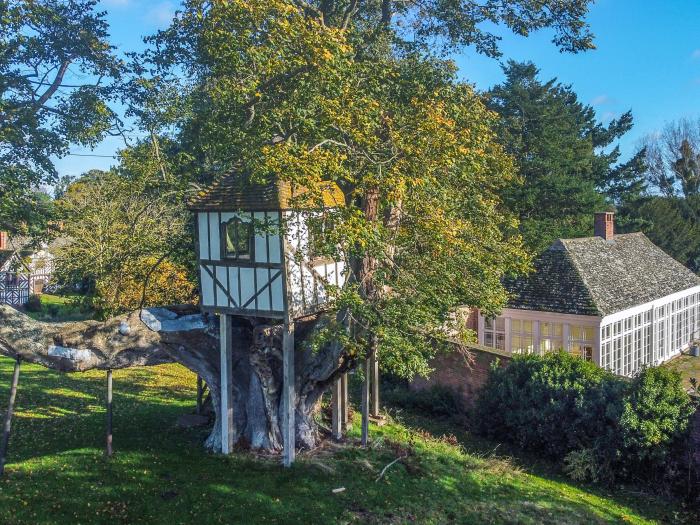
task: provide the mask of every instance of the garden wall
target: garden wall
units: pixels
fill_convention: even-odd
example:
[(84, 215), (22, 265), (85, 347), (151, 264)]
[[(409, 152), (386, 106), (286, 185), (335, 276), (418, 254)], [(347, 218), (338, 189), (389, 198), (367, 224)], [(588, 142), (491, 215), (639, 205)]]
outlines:
[(410, 383), (410, 389), (414, 391), (421, 391), (437, 385), (450, 388), (459, 394), (466, 408), (473, 406), (476, 395), (486, 382), (490, 370), (494, 362), (498, 362), (500, 366), (505, 366), (512, 360), (508, 353), (491, 348), (478, 345), (469, 345), (465, 352), (456, 348), (453, 352), (441, 354), (431, 362), (431, 366), (434, 370), (428, 378), (417, 377)]

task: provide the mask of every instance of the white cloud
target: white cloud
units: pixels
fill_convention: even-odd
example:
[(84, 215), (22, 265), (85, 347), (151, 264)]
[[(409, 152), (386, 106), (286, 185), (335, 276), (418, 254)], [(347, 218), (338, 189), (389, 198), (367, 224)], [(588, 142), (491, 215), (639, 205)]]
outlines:
[(700, 60), (700, 49), (695, 49), (691, 54), (691, 58), (694, 60)]
[(164, 1), (151, 8), (148, 12), (148, 18), (158, 25), (163, 26), (169, 25), (175, 15), (176, 8), (172, 2)]
[(610, 97), (608, 97), (608, 95), (603, 94), (596, 97), (591, 100), (591, 105), (596, 106), (598, 106), (610, 103), (611, 101)]
[(131, 2), (131, 0), (101, 0), (100, 5), (102, 7), (108, 8), (109, 7), (123, 7), (128, 6)]

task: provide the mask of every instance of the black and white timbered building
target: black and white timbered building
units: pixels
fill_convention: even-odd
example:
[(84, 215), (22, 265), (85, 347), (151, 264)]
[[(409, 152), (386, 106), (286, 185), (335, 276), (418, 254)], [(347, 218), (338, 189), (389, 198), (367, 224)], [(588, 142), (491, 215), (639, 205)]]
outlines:
[(0, 232), (0, 304), (8, 304), (12, 306), (23, 306), (28, 300), (30, 295), (44, 293), (51, 285), (51, 278), (54, 268), (54, 256), (49, 245), (45, 244), (36, 247), (29, 238), (12, 236), (5, 232)]
[(228, 453), (232, 447), (231, 387), (230, 369), (231, 361), (231, 315), (281, 319), (284, 323), (283, 417), (284, 463), (289, 466), (294, 458), (294, 386), (293, 341), (294, 319), (317, 312), (329, 303), (331, 288), (343, 286), (345, 275), (344, 262), (315, 256), (309, 219), (327, 209), (344, 206), (344, 196), (336, 185), (327, 183), (322, 194), (311, 204), (303, 205), (305, 190), (288, 182), (275, 180), (261, 184), (252, 183), (245, 177), (235, 172), (222, 177), (190, 200), (189, 207), (196, 215), (196, 225), (201, 305), (202, 311), (220, 314), (221, 323), (222, 401), (222, 453)]

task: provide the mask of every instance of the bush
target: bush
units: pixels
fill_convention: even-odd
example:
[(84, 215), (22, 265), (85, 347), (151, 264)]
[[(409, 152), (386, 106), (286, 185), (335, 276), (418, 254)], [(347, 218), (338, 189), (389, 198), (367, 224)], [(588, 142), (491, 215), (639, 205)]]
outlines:
[(26, 304), (25, 305), (25, 309), (30, 312), (40, 312), (42, 309), (42, 304), (41, 299), (39, 295), (30, 295)]
[(604, 434), (611, 417), (615, 417), (617, 409), (610, 405), (616, 394), (617, 386), (610, 374), (591, 363), (571, 356), (565, 353), (543, 355), (516, 357), (508, 366), (492, 370), (489, 378), (476, 403), (476, 424), (481, 433), (496, 439), (506, 436), (521, 447), (533, 450), (551, 458), (560, 458), (571, 451), (589, 447), (591, 442)]
[(384, 391), (383, 398), (393, 404), (404, 408), (417, 410), (433, 416), (443, 416), (450, 417), (465, 413), (465, 411), (462, 400), (458, 393), (453, 389), (442, 385), (433, 385), (428, 388), (416, 391), (410, 390), (406, 384), (388, 384), (389, 388)]
[(508, 367), (493, 369), (477, 400), (475, 410), (477, 430), (492, 438), (504, 439), (553, 459), (564, 459), (564, 469), (573, 479), (611, 482), (618, 480), (644, 480), (668, 488), (690, 479), (692, 464), (682, 455), (688, 450), (689, 432), (687, 427), (696, 407), (683, 389), (679, 374), (664, 368), (647, 368), (632, 380), (615, 376), (590, 363), (563, 353), (540, 356), (515, 357)]

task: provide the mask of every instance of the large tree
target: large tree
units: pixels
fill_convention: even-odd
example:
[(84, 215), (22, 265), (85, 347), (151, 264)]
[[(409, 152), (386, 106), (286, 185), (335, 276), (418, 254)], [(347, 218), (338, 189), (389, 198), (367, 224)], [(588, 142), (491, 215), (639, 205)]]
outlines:
[(605, 126), (598, 121), (593, 108), (579, 101), (571, 86), (562, 85), (555, 79), (540, 81), (538, 68), (533, 63), (518, 63), (511, 61), (503, 68), (507, 79), (488, 93), (488, 105), (501, 116), (499, 137), (508, 152), (515, 157), (522, 183), (514, 186), (505, 193), (504, 200), (518, 215), (526, 245), (537, 252), (547, 248), (555, 238), (589, 236), (592, 229), (593, 213), (610, 204), (618, 204), (637, 196), (644, 190), (642, 152), (625, 163), (619, 163), (620, 151), (614, 143), (632, 127), (632, 115), (628, 112)]
[(54, 182), (57, 174), (51, 158), (64, 156), (71, 144), (94, 146), (105, 134), (119, 132), (119, 121), (106, 103), (114, 95), (115, 81), (122, 73), (122, 66), (108, 41), (107, 25), (103, 13), (95, 12), (96, 0), (0, 0), (0, 230), (14, 230), (38, 220), (42, 197), (35, 191), (38, 186)]
[[(321, 213), (317, 222), (315, 249), (327, 256), (346, 259), (349, 276), (346, 286), (334, 293), (333, 309), (317, 319), (308, 319), (297, 326), (296, 385), (296, 435), (301, 446), (313, 447), (317, 438), (313, 414), (321, 395), (338, 376), (379, 348), (383, 366), (405, 376), (425, 372), (456, 306), (471, 305), (491, 314), (506, 302), (501, 277), (528, 267), (513, 216), (502, 206), (498, 195), (513, 179), (513, 164), (495, 139), (495, 117), (466, 84), (457, 81), (454, 65), (431, 54), (436, 42), (447, 47), (473, 44), (486, 54), (497, 55), (496, 37), (483, 28), (500, 21), (522, 34), (543, 27), (555, 27), (557, 44), (574, 51), (590, 47), (590, 36), (582, 20), (588, 2), (460, 2), (236, 0), (210, 2), (190, 0), (170, 28), (151, 39), (151, 51), (137, 60), (140, 77), (133, 82), (131, 91), (150, 103), (132, 109), (149, 130), (154, 154), (159, 155), (159, 135), (170, 129), (184, 156), (170, 178), (204, 182), (232, 169), (260, 181), (276, 176), (309, 188), (299, 207), (317, 206)], [(280, 326), (265, 325), (263, 319), (237, 320), (233, 364), (235, 441), (269, 449), (279, 449)], [(321, 190), (329, 180), (337, 184), (345, 195), (345, 207), (322, 211)], [(178, 111), (159, 111), (150, 94), (166, 92)], [(188, 360), (190, 367), (208, 377), (204, 359)], [(408, 23), (419, 38), (413, 43), (403, 39)], [(208, 445), (220, 446), (217, 424)], [(114, 330), (114, 321), (92, 330)], [(218, 383), (212, 378), (212, 395), (218, 397)]]

